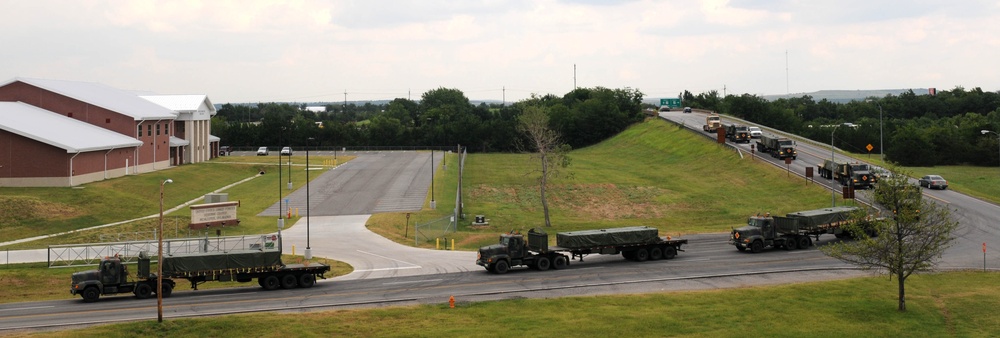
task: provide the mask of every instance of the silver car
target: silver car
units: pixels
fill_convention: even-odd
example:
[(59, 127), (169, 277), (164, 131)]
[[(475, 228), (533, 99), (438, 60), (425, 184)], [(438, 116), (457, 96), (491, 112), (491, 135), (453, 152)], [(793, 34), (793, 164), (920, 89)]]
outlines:
[(919, 179), (918, 182), (921, 187), (926, 187), (929, 189), (935, 189), (935, 188), (944, 190), (948, 188), (948, 184), (946, 180), (942, 177), (938, 175), (926, 175)]
[(270, 153), (269, 152), (267, 147), (259, 147), (257, 151), (257, 156), (266, 156)]

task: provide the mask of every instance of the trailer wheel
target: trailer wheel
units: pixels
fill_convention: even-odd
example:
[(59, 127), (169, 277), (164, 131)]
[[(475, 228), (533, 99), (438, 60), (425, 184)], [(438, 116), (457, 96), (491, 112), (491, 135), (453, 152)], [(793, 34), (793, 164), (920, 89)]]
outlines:
[(635, 260), (639, 262), (641, 262), (645, 261), (649, 259), (649, 251), (645, 248), (640, 248), (635, 251)]
[(315, 283), (315, 277), (313, 274), (309, 273), (304, 273), (306, 274), (302, 274), (299, 278), (299, 287), (304, 288), (308, 288), (312, 287)]
[(499, 260), (494, 266), (494, 267), (493, 271), (497, 274), (502, 274), (506, 273), (509, 269), (509, 264), (504, 260)]
[(663, 258), (663, 250), (659, 247), (653, 247), (649, 249), (649, 259), (652, 260), (659, 260)]
[(562, 269), (566, 267), (568, 262), (565, 256), (559, 255), (554, 258), (552, 268), (555, 269)]
[(808, 249), (812, 244), (812, 243), (811, 239), (807, 236), (801, 236), (798, 240), (798, 244), (799, 248), (804, 249)]
[(162, 290), (162, 296), (163, 298), (167, 298), (171, 296), (172, 292), (173, 285), (170, 283), (166, 281), (164, 281), (161, 286)]
[(549, 269), (551, 265), (551, 262), (548, 257), (539, 257), (536, 262), (535, 267), (536, 269), (540, 271), (544, 271)]
[(139, 283), (136, 287), (134, 291), (135, 297), (138, 299), (145, 299), (151, 296), (153, 292), (152, 288), (149, 284), (143, 283)]
[(261, 282), (263, 288), (269, 291), (278, 289), (280, 286), (280, 281), (278, 277), (274, 275), (269, 275), (262, 278), (263, 282)]
[(672, 246), (667, 246), (663, 248), (663, 255), (664, 259), (672, 259), (676, 256), (677, 252), (676, 248)]
[(759, 240), (757, 240), (752, 243), (750, 248), (752, 253), (759, 253), (764, 250), (763, 249), (763, 243)]
[(81, 295), (85, 302), (96, 302), (100, 297), (100, 292), (96, 286), (92, 286), (85, 289)]
[(298, 283), (298, 279), (295, 275), (291, 274), (286, 274), (281, 277), (281, 287), (285, 289), (292, 289), (296, 288)]
[(794, 238), (787, 238), (784, 242), (784, 248), (787, 250), (793, 250), (797, 249), (797, 240)]

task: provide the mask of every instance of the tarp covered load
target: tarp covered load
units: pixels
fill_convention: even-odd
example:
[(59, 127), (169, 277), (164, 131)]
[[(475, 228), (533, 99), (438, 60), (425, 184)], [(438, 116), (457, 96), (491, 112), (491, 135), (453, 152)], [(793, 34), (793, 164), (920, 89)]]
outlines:
[(801, 230), (813, 230), (831, 225), (837, 225), (850, 219), (852, 214), (858, 210), (856, 207), (833, 207), (821, 209), (797, 212), (787, 214), (785, 218), (779, 217), (775, 217), (776, 223), (779, 231), (784, 232), (793, 232)]
[(656, 242), (658, 237), (658, 229), (644, 226), (631, 227), (565, 232), (557, 233), (557, 246), (570, 249), (599, 247), (606, 246), (651, 243)]
[(220, 271), (229, 270), (236, 272), (266, 271), (278, 269), (281, 265), (281, 252), (275, 251), (246, 250), (248, 251), (237, 251), (226, 253), (207, 253), (177, 254), (164, 257), (163, 275), (172, 276), (181, 276), (215, 274)]

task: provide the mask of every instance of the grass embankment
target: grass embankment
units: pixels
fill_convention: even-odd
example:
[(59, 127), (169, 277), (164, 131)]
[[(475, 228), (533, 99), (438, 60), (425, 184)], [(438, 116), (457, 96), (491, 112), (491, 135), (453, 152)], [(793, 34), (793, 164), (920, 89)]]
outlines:
[[(289, 167), (285, 166), (279, 183), (277, 156), (260, 157), (221, 157), (206, 163), (180, 166), (154, 172), (111, 179), (71, 188), (0, 188), (0, 239), (7, 241), (80, 229), (152, 215), (159, 213), (160, 182), (168, 178), (174, 181), (164, 186), (164, 209), (172, 208), (239, 181), (256, 176), (262, 170), (265, 174), (225, 190), (230, 201), (241, 201), (237, 216), (241, 221), (240, 225), (223, 229), (223, 235), (229, 236), (275, 232), (275, 217), (260, 217), (256, 215), (278, 201), (279, 184), (283, 197), (291, 192), (287, 187)], [(44, 248), (49, 245), (91, 243), (155, 238), (151, 236), (158, 226), (158, 219), (155, 217), (120, 225), (57, 236), (45, 239), (1, 247), (6, 250)], [(164, 215), (164, 238), (187, 237), (193, 234), (184, 229), (190, 221), (190, 209), (184, 208)], [(292, 156), (291, 176), (294, 189), (299, 189), (305, 182), (305, 156)], [(315, 168), (331, 168), (332, 156), (310, 156), (310, 167)], [(300, 218), (293, 209), (292, 217), (285, 225), (290, 226)], [(317, 178), (323, 171), (312, 170), (309, 179)], [(337, 159), (341, 163), (352, 158), (341, 156)]]
[[(571, 152), (572, 163), (550, 182), (548, 197), (552, 226), (547, 232), (641, 225), (655, 226), (668, 235), (729, 231), (731, 226), (739, 226), (749, 214), (768, 212), (780, 214), (829, 206), (829, 191), (778, 170), (762, 162), (740, 157), (728, 148), (707, 141), (702, 137), (664, 121), (653, 119), (636, 125), (605, 142)], [(497, 232), (545, 227), (534, 170), (538, 163), (528, 154), (470, 154), (466, 161), (463, 191), (466, 219), (459, 222), (458, 232), (446, 235), (455, 239), (458, 249), (472, 249), (495, 242)], [(369, 221), (369, 229), (402, 244), (413, 245), (412, 223), (425, 221), (445, 215), (454, 207), (457, 174), (456, 155), (448, 154), (448, 169), (439, 171), (435, 184), (437, 209), (413, 214), (409, 231), (404, 230), (405, 214), (399, 213), (374, 215)], [(478, 229), (471, 227), (472, 216), (483, 214), (490, 220), (490, 226)], [(434, 242), (422, 244), (433, 248)], [(408, 231), (410, 238), (402, 238)]]
[(409, 307), (286, 314), (268, 313), (194, 319), (169, 319), (160, 324), (153, 320), (31, 335), (53, 337), (126, 337), (143, 336), (178, 337), (231, 336), (235, 335), (315, 337), (344, 336), (354, 337), (423, 336), (507, 336), (514, 335), (547, 336), (605, 336), (774, 337), (936, 337), (944, 336), (988, 337), (1000, 332), (1000, 314), (990, 310), (1000, 303), (1000, 273), (956, 272), (910, 277), (907, 284), (907, 312), (896, 312), (896, 281), (885, 278), (861, 278), (837, 281), (721, 290), (633, 295), (510, 300), (491, 302), (463, 303), (461, 297), (453, 310), (443, 298), (441, 304)]

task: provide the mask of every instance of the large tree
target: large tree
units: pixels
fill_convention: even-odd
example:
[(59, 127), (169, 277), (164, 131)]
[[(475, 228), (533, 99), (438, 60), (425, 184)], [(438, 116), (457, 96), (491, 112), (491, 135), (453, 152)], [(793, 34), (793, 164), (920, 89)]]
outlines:
[(527, 106), (518, 119), (518, 130), (526, 136), (535, 154), (534, 158), (538, 159), (540, 163), (539, 183), (540, 199), (543, 209), (545, 227), (551, 227), (549, 211), (546, 195), (548, 180), (557, 173), (559, 167), (566, 167), (569, 163), (569, 159), (566, 154), (570, 147), (562, 143), (558, 133), (549, 127), (549, 116), (544, 108), (537, 106)]
[(890, 167), (891, 176), (880, 180), (871, 196), (877, 206), (885, 209), (892, 216), (870, 220), (860, 221), (849, 227), (852, 235), (858, 240), (834, 243), (822, 248), (824, 252), (833, 257), (858, 266), (864, 270), (871, 270), (889, 275), (890, 279), (895, 277), (898, 284), (898, 311), (905, 311), (905, 280), (914, 273), (932, 270), (935, 265), (935, 258), (939, 258), (953, 240), (952, 233), (959, 224), (951, 219), (949, 209), (932, 201), (923, 199), (920, 188), (908, 182), (908, 174), (894, 167)]

